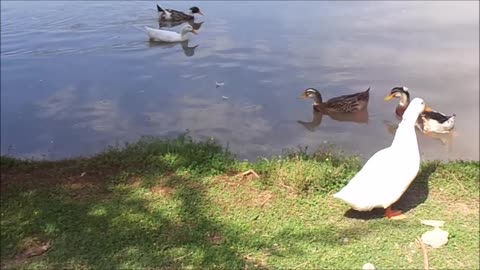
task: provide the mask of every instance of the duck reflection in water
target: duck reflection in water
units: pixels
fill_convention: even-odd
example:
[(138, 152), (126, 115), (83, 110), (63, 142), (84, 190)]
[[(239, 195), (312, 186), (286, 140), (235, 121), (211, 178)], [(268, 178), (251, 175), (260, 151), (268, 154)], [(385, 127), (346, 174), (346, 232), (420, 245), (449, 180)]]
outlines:
[(176, 27), (177, 26), (182, 24), (186, 22), (191, 25), (194, 30), (199, 30), (204, 22), (194, 22), (193, 20), (185, 21), (169, 21), (159, 20), (159, 29), (167, 27), (168, 28)]
[(324, 115), (328, 115), (332, 119), (336, 121), (343, 122), (354, 122), (362, 124), (368, 124), (369, 116), (368, 112), (368, 108), (364, 108), (363, 110), (352, 112), (346, 113), (348, 112), (333, 112), (325, 113), (321, 111), (318, 111), (314, 109), (312, 110), (313, 114), (313, 118), (311, 122), (300, 121), (296, 121), (308, 130), (313, 132), (321, 123)]
[(186, 41), (174, 43), (161, 42), (151, 41), (149, 43), (149, 47), (154, 47), (171, 48), (180, 44), (181, 47), (187, 57), (190, 57), (194, 55), (195, 51), (195, 49), (200, 45), (196, 45), (192, 47), (189, 47), (189, 40), (186, 40)]

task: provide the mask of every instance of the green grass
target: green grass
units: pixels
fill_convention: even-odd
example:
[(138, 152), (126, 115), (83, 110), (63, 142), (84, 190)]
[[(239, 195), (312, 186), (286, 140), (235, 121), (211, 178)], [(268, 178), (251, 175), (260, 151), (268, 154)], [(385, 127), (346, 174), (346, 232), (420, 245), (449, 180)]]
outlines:
[[(94, 157), (57, 161), (28, 161), (1, 157), (1, 252), (2, 268), (70, 268), (93, 269), (120, 268), (146, 268), (295, 269), (360, 269), (364, 263), (371, 262), (379, 269), (423, 269), (423, 256), (414, 239), (430, 228), (420, 224), (420, 219), (438, 219), (446, 221), (444, 229), (450, 232), (449, 244), (439, 249), (427, 248), (430, 267), (436, 269), (479, 269), (479, 162), (424, 162), (418, 177), (394, 207), (407, 213), (408, 220), (394, 221), (382, 218), (383, 211), (361, 213), (350, 210), (346, 204), (332, 198), (331, 194), (344, 186), (361, 167), (358, 159), (324, 150), (310, 156), (304, 151), (288, 153), (283, 157), (260, 160), (254, 163), (237, 160), (213, 140), (194, 143), (187, 135), (174, 140), (145, 139), (120, 149), (110, 149)], [(42, 255), (22, 260), (14, 256), (47, 240), (51, 241), (51, 248)], [(237, 178), (232, 176), (247, 169), (254, 169), (262, 178)]]

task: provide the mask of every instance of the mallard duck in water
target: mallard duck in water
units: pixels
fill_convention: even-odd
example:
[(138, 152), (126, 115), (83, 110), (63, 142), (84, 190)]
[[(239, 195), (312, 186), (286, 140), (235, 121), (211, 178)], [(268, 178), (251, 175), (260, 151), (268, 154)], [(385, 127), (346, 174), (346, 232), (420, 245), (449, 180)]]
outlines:
[(165, 42), (180, 42), (188, 40), (189, 38), (187, 34), (190, 32), (196, 34), (198, 33), (193, 29), (191, 25), (187, 24), (186, 25), (182, 27), (180, 33), (164, 30), (151, 28), (146, 26), (145, 27), (146, 32), (150, 40), (150, 41)]
[(299, 98), (312, 98), (314, 101), (313, 106), (315, 110), (325, 112), (325, 113), (332, 112), (353, 112), (357, 111), (362, 110), (367, 107), (369, 99), (369, 94), (370, 88), (363, 92), (348, 95), (344, 95), (330, 99), (323, 103), (322, 97), (319, 91), (313, 88), (307, 88), (304, 92)]
[(198, 14), (203, 15), (199, 8), (195, 6), (190, 8), (190, 14), (187, 14), (183, 12), (171, 9), (167, 9), (161, 8), (157, 3), (157, 9), (160, 20), (161, 19), (169, 21), (177, 21), (194, 20), (194, 15), (192, 14)]
[[(362, 168), (349, 182), (346, 186), (333, 196), (344, 201), (354, 209), (360, 211), (369, 211), (374, 208), (381, 207), (385, 209), (385, 217), (395, 219), (407, 218), (399, 211), (393, 211), (390, 206), (397, 201), (403, 194), (417, 175), (420, 167), (420, 156), (414, 124), (422, 112), (431, 110), (421, 98), (415, 98), (410, 104), (405, 112), (397, 130), (391, 146), (376, 152), (365, 164)], [(392, 170), (392, 164), (401, 164), (401, 170)]]
[[(421, 113), (416, 126), (423, 132), (426, 133), (432, 132), (441, 133), (445, 133), (449, 132), (454, 128), (455, 120), (455, 114), (448, 116), (444, 114), (437, 111), (433, 111)], [(396, 108), (395, 112), (398, 118), (401, 118), (403, 114), (407, 108), (410, 102), (410, 95), (407, 87), (401, 86), (403, 87), (395, 87), (391, 90), (389, 95), (384, 98), (385, 101), (388, 101), (394, 98), (399, 98), (399, 103)]]

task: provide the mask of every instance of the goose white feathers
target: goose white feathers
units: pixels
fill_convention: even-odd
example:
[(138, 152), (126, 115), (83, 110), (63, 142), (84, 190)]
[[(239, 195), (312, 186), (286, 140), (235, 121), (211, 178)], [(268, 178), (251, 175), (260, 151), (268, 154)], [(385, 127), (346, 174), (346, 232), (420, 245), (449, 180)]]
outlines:
[[(390, 208), (403, 194), (417, 175), (420, 167), (420, 157), (415, 129), (415, 123), (418, 117), (422, 112), (431, 110), (421, 98), (415, 98), (410, 104), (404, 114), (402, 120), (397, 129), (391, 146), (376, 152), (366, 163), (362, 168), (350, 181), (346, 186), (333, 196), (345, 202), (354, 209), (360, 211), (368, 211), (374, 208), (382, 207), (386, 209), (385, 217), (390, 218), (397, 218), (404, 217), (400, 211), (392, 211)], [(402, 164), (402, 170), (393, 170), (392, 166), (396, 164)]]
[(189, 39), (188, 32), (190, 32), (196, 34), (198, 33), (193, 29), (192, 25), (186, 24), (181, 28), (180, 33), (160, 29), (156, 29), (152, 28), (146, 26), (144, 27), (148, 36), (151, 41), (166, 42), (180, 42), (185, 41)]

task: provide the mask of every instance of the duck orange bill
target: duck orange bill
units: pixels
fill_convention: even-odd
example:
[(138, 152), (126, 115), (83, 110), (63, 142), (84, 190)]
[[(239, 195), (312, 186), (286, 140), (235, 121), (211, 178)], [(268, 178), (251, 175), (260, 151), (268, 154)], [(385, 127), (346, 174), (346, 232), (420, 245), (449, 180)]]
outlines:
[(192, 33), (197, 35), (199, 33), (197, 32), (193, 29), (192, 29), (191, 33), (192, 31)]
[(386, 101), (387, 101), (391, 100), (394, 96), (391, 94), (389, 95), (388, 95), (383, 99)]
[(303, 93), (304, 94), (301, 94), (298, 98), (300, 99), (304, 99), (308, 97)]
[(424, 111), (427, 112), (431, 112), (432, 110), (429, 106), (425, 106)]

